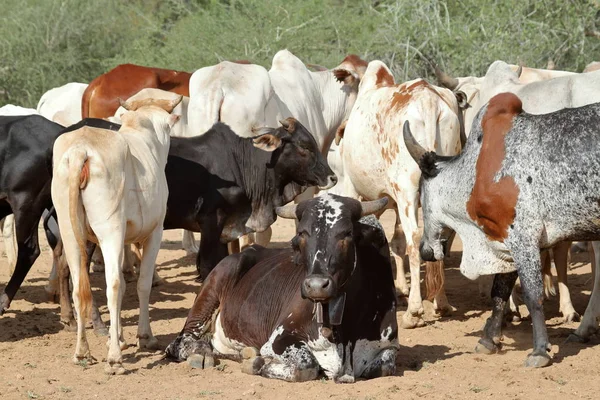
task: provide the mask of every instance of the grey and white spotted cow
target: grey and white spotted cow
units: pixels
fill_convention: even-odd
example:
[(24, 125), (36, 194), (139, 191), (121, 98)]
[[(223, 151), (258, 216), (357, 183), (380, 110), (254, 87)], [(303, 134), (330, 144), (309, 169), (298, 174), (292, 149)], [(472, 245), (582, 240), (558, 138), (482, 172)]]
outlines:
[(289, 381), (315, 380), (321, 371), (337, 382), (353, 382), (357, 379), (394, 375), (397, 346), (396, 298), (387, 242), (382, 227), (374, 217), (360, 218), (384, 209), (388, 198), (362, 203), (353, 199), (328, 194), (301, 203), (277, 208), (278, 216), (298, 219), (298, 234), (292, 239), (292, 249), (269, 249), (259, 246), (252, 246), (221, 261), (208, 276), (197, 297), (180, 334), (167, 348), (166, 353), (172, 359), (189, 362), (196, 367), (213, 366), (215, 357), (237, 358), (248, 357), (243, 363), (244, 372)]
[(513, 93), (503, 93), (494, 97), (477, 115), (465, 148), (458, 157), (442, 157), (426, 151), (415, 140), (407, 124), (404, 128), (404, 139), (412, 157), (417, 161), (423, 173), (421, 202), (424, 216), (424, 232), (420, 248), (422, 258), (428, 261), (443, 260), (443, 237), (447, 228), (455, 230), (465, 244), (460, 269), (465, 276), (474, 279), (481, 275), (496, 274), (492, 288), (493, 312), (475, 351), (486, 353), (495, 352), (500, 345), (503, 310), (517, 277), (521, 280), (525, 302), (531, 315), (533, 326), (533, 352), (527, 357), (526, 366), (541, 367), (551, 364), (550, 348), (543, 310), (543, 288), (540, 251), (566, 240), (596, 240), (600, 238), (600, 131), (600, 104), (562, 110), (542, 115), (523, 113), (521, 100)]

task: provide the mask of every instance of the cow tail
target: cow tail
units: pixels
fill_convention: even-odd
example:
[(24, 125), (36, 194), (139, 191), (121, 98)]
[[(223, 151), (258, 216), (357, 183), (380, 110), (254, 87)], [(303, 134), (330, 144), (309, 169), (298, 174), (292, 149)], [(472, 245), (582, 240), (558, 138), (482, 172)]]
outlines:
[(432, 301), (437, 294), (441, 291), (445, 283), (444, 266), (444, 261), (437, 261), (435, 262), (426, 262), (426, 286), (427, 300)]
[(221, 109), (224, 101), (224, 97), (223, 90), (219, 88), (217, 91), (213, 91), (213, 95), (207, 105), (206, 115), (207, 117), (207, 123), (211, 125), (217, 122), (221, 122)]
[(86, 318), (90, 315), (92, 297), (88, 271), (87, 268), (87, 254), (86, 250), (87, 236), (85, 226), (85, 219), (83, 207), (80, 197), (81, 193), (81, 189), (85, 188), (89, 179), (89, 164), (86, 150), (80, 149), (73, 149), (69, 155), (69, 175), (68, 179), (69, 193), (69, 215), (74, 235), (80, 250), (80, 260), (79, 283), (78, 293), (80, 301), (81, 317)]

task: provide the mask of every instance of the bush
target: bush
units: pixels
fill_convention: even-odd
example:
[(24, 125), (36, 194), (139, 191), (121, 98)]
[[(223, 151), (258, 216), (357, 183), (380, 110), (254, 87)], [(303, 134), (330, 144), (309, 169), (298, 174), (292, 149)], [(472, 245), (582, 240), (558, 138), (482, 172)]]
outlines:
[(225, 60), (246, 59), (269, 68), (273, 54), (286, 47), (306, 62), (334, 67), (349, 53), (356, 53), (369, 60), (380, 59), (390, 66), (400, 81), (431, 75), (431, 60), (456, 76), (483, 75), (490, 63), (497, 59), (544, 68), (550, 58), (561, 69), (579, 71), (599, 54), (600, 38), (585, 36), (586, 30), (596, 30), (597, 2), (578, 0), (567, 1), (499, 0), (422, 1), (406, 0), (371, 1), (363, 0), (306, 0), (293, 2), (282, 0), (161, 0), (125, 2), (117, 0), (25, 0), (16, 7), (14, 2), (0, 2), (0, 13), (6, 17), (0, 28), (0, 53), (4, 62), (0, 69), (0, 99), (5, 102), (34, 107), (42, 93), (50, 88), (74, 81), (86, 82), (118, 64), (129, 62), (145, 65), (190, 71)]

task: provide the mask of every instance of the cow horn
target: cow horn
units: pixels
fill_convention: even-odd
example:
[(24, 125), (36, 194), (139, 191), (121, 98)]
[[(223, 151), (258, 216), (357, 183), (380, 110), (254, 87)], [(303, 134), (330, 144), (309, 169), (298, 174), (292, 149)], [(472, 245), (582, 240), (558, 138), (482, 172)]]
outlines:
[(388, 204), (388, 200), (387, 196), (382, 198), (374, 201), (361, 202), (361, 217), (373, 214), (383, 209)]
[(179, 95), (178, 98), (177, 98), (171, 102), (172, 108), (173, 109), (177, 107), (182, 101), (183, 99), (183, 95)]
[(403, 128), (403, 136), (406, 147), (409, 153), (418, 165), (422, 157), (427, 152), (415, 139), (410, 129), (409, 121), (405, 121)]
[(296, 120), (293, 118), (289, 117), (284, 120), (281, 120), (279, 121), (282, 126), (290, 133), (293, 133), (295, 130), (295, 126)]
[(453, 77), (449, 75), (444, 72), (436, 65), (434, 68), (434, 71), (439, 84), (451, 90), (453, 90), (457, 87), (459, 83), (458, 79)]
[(516, 72), (517, 76), (520, 77), (522, 73), (523, 69), (523, 66), (521, 65), (519, 65)]
[(281, 206), (276, 208), (275, 210), (277, 215), (280, 217), (287, 219), (296, 219), (296, 214), (297, 204), (289, 204), (291, 205)]

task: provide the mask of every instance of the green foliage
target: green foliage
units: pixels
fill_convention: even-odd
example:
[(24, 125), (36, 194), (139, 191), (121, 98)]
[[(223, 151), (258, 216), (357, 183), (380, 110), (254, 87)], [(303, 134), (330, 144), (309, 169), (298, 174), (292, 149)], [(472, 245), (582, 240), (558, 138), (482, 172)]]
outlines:
[(246, 59), (269, 68), (273, 54), (286, 47), (306, 62), (334, 67), (349, 53), (356, 53), (369, 60), (381, 59), (391, 67), (399, 81), (431, 75), (431, 60), (456, 76), (483, 75), (490, 63), (497, 59), (543, 68), (551, 58), (559, 69), (581, 71), (588, 62), (600, 58), (600, 38), (586, 35), (586, 31), (597, 31), (598, 2), (590, 0), (372, 0), (135, 0), (24, 0), (18, 1), (0, 1), (0, 38), (0, 102), (34, 107), (45, 90), (73, 81), (87, 82), (116, 65), (126, 62), (191, 71), (226, 60)]

